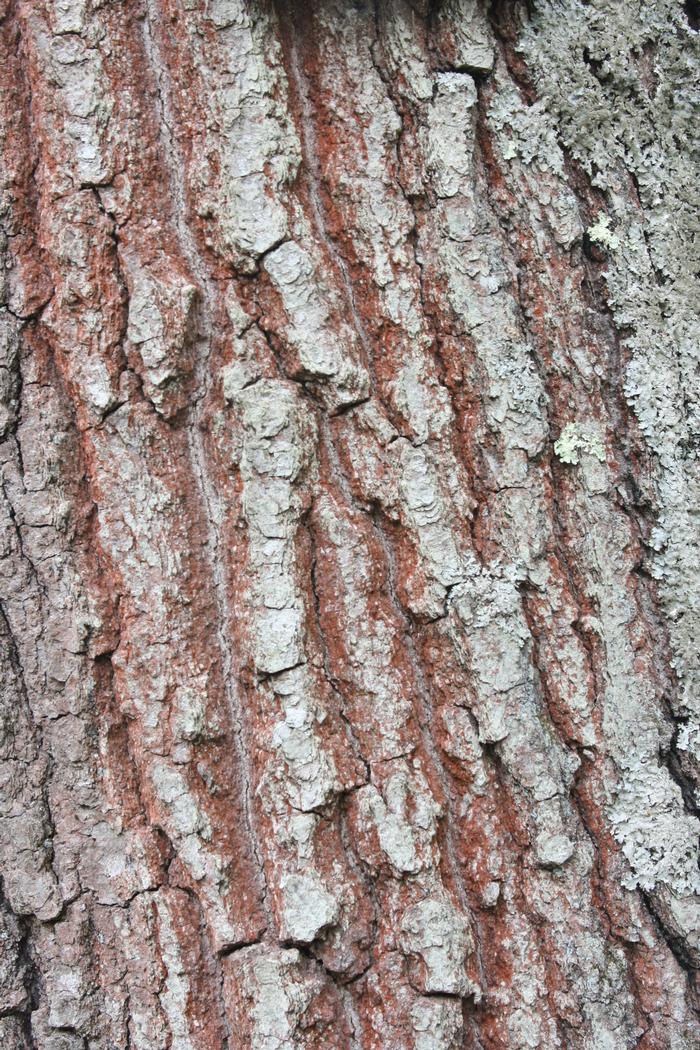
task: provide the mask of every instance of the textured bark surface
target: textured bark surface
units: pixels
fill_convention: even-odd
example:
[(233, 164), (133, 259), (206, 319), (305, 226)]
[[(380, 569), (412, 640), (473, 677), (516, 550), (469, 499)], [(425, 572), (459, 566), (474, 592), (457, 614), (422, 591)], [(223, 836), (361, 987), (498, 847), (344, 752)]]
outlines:
[(0, 1045), (8, 1050), (377, 1050), (698, 1048), (700, 945), (700, 573), (700, 320), (700, 7), (666, 0), (534, 0), (529, 4), (459, 0), (2, 0), (0, 85), (0, 473)]

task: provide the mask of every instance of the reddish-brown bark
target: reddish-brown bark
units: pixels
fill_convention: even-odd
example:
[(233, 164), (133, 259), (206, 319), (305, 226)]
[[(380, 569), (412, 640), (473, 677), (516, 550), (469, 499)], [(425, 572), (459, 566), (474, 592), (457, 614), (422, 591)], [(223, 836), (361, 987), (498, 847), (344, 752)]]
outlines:
[(697, 794), (700, 714), (694, 628), (697, 615), (695, 316), (698, 294), (692, 195), (699, 35), (678, 4), (642, 2), (636, 14), (608, 0), (493, 4), (472, 0), (297, 3), (293, 0), (56, 0), (0, 3), (0, 177), (3, 268), (0, 358), (0, 877), (0, 1043), (12, 1050), (326, 1050), (519, 1050), (526, 1047), (689, 1049), (700, 1042), (696, 978), (700, 955)]

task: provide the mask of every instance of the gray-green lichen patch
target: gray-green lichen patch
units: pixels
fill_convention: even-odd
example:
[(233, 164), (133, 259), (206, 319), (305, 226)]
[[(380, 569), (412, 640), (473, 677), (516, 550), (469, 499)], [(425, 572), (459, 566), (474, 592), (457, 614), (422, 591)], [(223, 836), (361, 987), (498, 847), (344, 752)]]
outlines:
[[(669, 541), (654, 559), (654, 569), (669, 616), (675, 668), (680, 678), (679, 712), (700, 718), (700, 661), (695, 640), (700, 622), (700, 579), (696, 571), (700, 534), (690, 507), (697, 506), (700, 486), (694, 450), (700, 436), (700, 381), (697, 364), (700, 341), (700, 239), (697, 234), (697, 217), (700, 206), (700, 161), (696, 132), (700, 100), (700, 37), (689, 29), (681, 4), (665, 0), (619, 5), (598, 0), (588, 5), (542, 1), (521, 34), (519, 47), (532, 71), (547, 112), (557, 120), (563, 144), (607, 199), (607, 215), (615, 215), (615, 238), (620, 242), (610, 254), (605, 277), (608, 297), (618, 327), (626, 332), (624, 390), (650, 449), (655, 453), (658, 514)], [(609, 226), (600, 216), (594, 227), (604, 239)], [(637, 190), (630, 190), (630, 175)]]
[(595, 457), (601, 463), (605, 463), (605, 449), (600, 437), (598, 427), (593, 424), (574, 422), (569, 422), (564, 428), (560, 436), (554, 444), (554, 451), (563, 464), (578, 464), (582, 453)]
[(587, 229), (587, 233), (590, 240), (611, 251), (617, 250), (620, 246), (620, 239), (612, 230), (610, 226), (610, 218), (606, 213), (601, 213), (594, 224)]
[[(671, 641), (671, 666), (679, 687), (670, 695), (674, 713), (687, 721), (679, 760), (690, 779), (697, 778), (700, 713), (700, 660), (696, 643), (700, 626), (700, 530), (696, 510), (700, 500), (700, 480), (696, 451), (700, 441), (700, 241), (697, 218), (700, 207), (700, 153), (696, 142), (700, 109), (700, 36), (689, 28), (682, 4), (666, 0), (643, 0), (634, 4), (538, 0), (530, 20), (523, 19), (518, 48), (529, 68), (542, 105), (558, 127), (561, 144), (604, 197), (603, 209), (587, 232), (590, 240), (606, 250), (606, 297), (621, 336), (624, 397), (634, 413), (653, 462), (653, 491), (657, 521), (647, 550)], [(606, 739), (621, 774), (608, 811), (629, 866), (628, 886), (641, 886), (651, 894), (657, 912), (691, 957), (697, 958), (700, 918), (696, 817), (686, 811), (679, 790), (658, 758), (668, 729), (660, 722), (659, 698), (634, 675), (634, 658), (619, 626), (634, 615), (607, 568), (619, 555), (603, 538), (602, 521), (587, 538), (594, 545), (602, 635), (607, 640), (609, 684), (604, 697)], [(575, 430), (565, 430), (554, 448), (562, 461), (574, 464), (585, 450)]]

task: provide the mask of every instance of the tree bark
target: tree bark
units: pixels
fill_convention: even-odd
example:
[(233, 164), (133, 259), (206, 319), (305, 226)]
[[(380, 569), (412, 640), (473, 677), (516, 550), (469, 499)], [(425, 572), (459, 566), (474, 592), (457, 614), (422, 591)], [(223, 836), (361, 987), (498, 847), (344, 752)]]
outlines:
[(700, 720), (700, 479), (700, 192), (700, 7), (666, 0), (533, 0), (529, 3), (467, 0), (1, 0), (0, 612), (0, 1044), (10, 1050), (458, 1050), (698, 1048)]

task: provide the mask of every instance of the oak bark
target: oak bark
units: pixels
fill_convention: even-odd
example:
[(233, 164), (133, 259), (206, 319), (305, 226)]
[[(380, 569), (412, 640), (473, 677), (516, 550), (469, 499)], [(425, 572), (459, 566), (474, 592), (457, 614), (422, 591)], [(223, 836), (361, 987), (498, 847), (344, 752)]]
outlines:
[(696, 2), (592, 0), (374, 0), (3, 0), (0, 4), (0, 871), (0, 1044), (10, 1050), (377, 1050), (698, 1048), (700, 701), (699, 449), (700, 439), (700, 11)]

